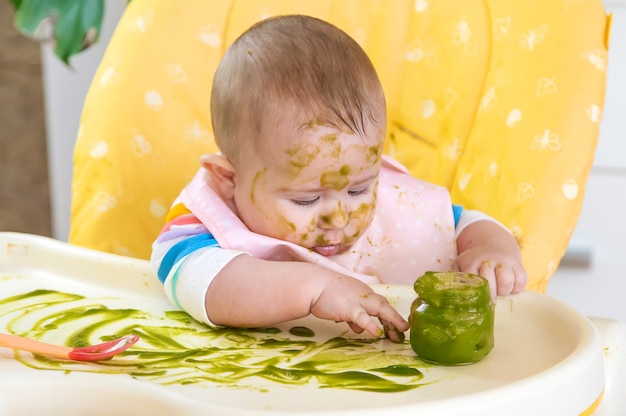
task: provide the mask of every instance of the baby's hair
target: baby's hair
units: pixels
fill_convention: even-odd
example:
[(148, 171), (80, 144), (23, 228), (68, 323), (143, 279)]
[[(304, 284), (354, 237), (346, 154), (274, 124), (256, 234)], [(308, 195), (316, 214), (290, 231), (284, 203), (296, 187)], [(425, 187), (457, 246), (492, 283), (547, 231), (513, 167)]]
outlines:
[(383, 131), (385, 127), (385, 100), (381, 83), (371, 62), (363, 49), (345, 33), (333, 25), (313, 17), (298, 15), (289, 15), (270, 18), (257, 23), (245, 32), (229, 47), (215, 74), (211, 98), (211, 115), (216, 142), (222, 153), (232, 160), (236, 159), (237, 148), (251, 142), (242, 143), (242, 138), (249, 134), (257, 138), (266, 127), (263, 122), (271, 115), (284, 114), (286, 118), (295, 114), (307, 117), (312, 123), (334, 127), (339, 130), (361, 135), (365, 134), (365, 124), (373, 124), (377, 130)]

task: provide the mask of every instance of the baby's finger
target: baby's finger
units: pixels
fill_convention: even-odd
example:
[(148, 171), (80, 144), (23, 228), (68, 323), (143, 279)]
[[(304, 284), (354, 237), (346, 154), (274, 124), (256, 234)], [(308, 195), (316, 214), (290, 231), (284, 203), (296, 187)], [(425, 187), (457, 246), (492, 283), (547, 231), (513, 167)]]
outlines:
[(398, 313), (396, 309), (391, 306), (386, 298), (381, 296), (376, 304), (366, 306), (366, 311), (373, 316), (377, 316), (382, 323), (396, 328), (400, 331), (406, 331), (409, 327), (408, 322)]
[(396, 328), (395, 326), (381, 318), (380, 320), (383, 326), (384, 333), (385, 337), (395, 343), (400, 343), (404, 342), (405, 338), (404, 332)]
[(508, 295), (512, 293), (514, 289), (516, 280), (516, 276), (512, 269), (508, 268), (503, 268), (501, 264), (498, 264), (495, 269), (495, 274), (497, 285), (497, 291), (498, 295)]
[(356, 333), (359, 334), (363, 332), (364, 330), (364, 329), (352, 322), (348, 322), (348, 324), (351, 330)]
[(519, 293), (525, 290), (525, 289), (527, 282), (528, 277), (526, 271), (523, 267), (519, 267), (515, 269), (515, 284), (513, 289), (513, 293)]
[(388, 326), (393, 327), (399, 331), (403, 332), (409, 329), (409, 323), (400, 315), (394, 311), (395, 312), (392, 317), (387, 316), (383, 314), (379, 314), (379, 319), (383, 322), (387, 324)]
[(483, 260), (475, 273), (487, 279), (489, 283), (490, 293), (493, 301), (495, 301), (497, 297), (498, 291), (498, 284), (495, 272), (490, 261), (486, 260), (484, 262)]
[(376, 337), (381, 337), (384, 333), (383, 329), (379, 327), (370, 315), (366, 311), (361, 309), (361, 311), (356, 313), (353, 319), (349, 321), (351, 329), (354, 325), (361, 329), (359, 333), (364, 330)]

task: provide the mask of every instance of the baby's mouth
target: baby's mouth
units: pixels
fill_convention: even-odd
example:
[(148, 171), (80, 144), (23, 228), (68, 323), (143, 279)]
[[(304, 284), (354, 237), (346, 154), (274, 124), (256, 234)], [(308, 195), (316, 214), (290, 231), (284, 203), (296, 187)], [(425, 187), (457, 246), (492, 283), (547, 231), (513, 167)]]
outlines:
[(323, 256), (331, 256), (339, 253), (341, 249), (342, 245), (340, 244), (335, 244), (337, 245), (316, 246), (312, 248), (313, 251)]

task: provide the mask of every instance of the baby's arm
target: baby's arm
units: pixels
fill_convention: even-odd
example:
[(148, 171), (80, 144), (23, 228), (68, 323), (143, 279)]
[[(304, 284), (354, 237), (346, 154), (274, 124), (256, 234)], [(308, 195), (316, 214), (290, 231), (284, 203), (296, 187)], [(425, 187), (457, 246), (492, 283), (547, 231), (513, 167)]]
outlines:
[[(242, 255), (231, 260), (213, 280), (206, 294), (206, 308), (208, 317), (216, 324), (238, 327), (253, 327), (266, 326), (306, 316), (312, 314), (319, 318), (340, 322), (347, 322), (353, 331), (360, 333), (364, 330), (375, 336), (381, 336), (384, 332), (371, 317), (376, 316), (384, 323), (403, 332), (408, 329), (408, 324), (382, 295), (377, 294), (366, 284), (354, 278), (330, 271), (314, 264), (302, 262), (279, 262), (263, 260), (247, 255)], [(389, 334), (392, 340), (396, 332), (392, 330)]]
[(338, 274), (308, 263), (296, 262), (272, 262), (254, 258), (243, 252), (220, 248), (208, 230), (181, 206), (172, 218), (153, 245), (152, 264), (159, 279), (164, 285), (168, 299), (188, 313), (197, 320), (205, 323), (239, 327), (250, 327), (270, 325), (305, 316), (311, 313), (320, 318), (338, 321), (346, 321), (352, 329), (359, 333), (365, 330), (375, 335), (380, 335), (380, 329), (371, 316), (376, 316), (387, 326), (389, 338), (395, 341), (409, 326), (384, 297), (374, 293), (370, 287), (359, 280)]
[(511, 233), (500, 224), (492, 220), (486, 219), (479, 219), (464, 227), (457, 236), (457, 244), (458, 256), (456, 262), (460, 271), (478, 274), (484, 277), (489, 281), (493, 299), (498, 295), (506, 295), (523, 291), (527, 282), (527, 275), (523, 266), (519, 246)]

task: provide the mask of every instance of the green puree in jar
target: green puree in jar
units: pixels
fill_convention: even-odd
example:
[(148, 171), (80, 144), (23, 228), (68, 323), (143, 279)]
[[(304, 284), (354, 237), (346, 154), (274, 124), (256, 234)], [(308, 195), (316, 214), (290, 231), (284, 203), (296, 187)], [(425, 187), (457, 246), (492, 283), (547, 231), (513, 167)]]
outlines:
[(412, 304), (409, 318), (410, 328), (410, 342), (413, 349), (420, 359), (426, 362), (442, 365), (464, 365), (480, 361), (492, 350), (494, 343), (494, 331), (495, 309), (490, 295), (489, 284), (485, 278), (474, 274), (459, 272), (426, 272), (423, 276), (419, 277), (413, 285), (417, 296)]

